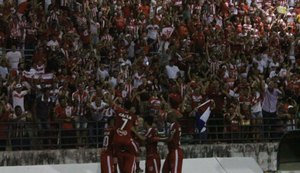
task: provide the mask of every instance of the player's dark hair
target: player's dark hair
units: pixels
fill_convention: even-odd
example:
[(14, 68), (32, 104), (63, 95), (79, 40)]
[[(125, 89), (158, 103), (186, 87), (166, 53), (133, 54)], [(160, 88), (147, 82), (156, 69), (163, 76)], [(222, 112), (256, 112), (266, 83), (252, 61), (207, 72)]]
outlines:
[(148, 116), (144, 117), (144, 123), (145, 121), (148, 125), (152, 126), (152, 125), (154, 121), (154, 117), (152, 116)]
[(124, 108), (128, 110), (130, 109), (132, 105), (131, 101), (126, 100), (124, 103)]

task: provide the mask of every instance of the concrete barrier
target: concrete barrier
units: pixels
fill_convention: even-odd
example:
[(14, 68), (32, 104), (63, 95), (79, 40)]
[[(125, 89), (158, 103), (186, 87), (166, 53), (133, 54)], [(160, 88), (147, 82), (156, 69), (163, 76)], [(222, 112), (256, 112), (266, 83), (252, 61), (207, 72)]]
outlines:
[[(262, 169), (258, 165), (253, 158), (243, 158), (238, 157), (234, 158), (208, 158), (188, 159), (184, 159), (183, 166), (183, 173), (198, 173), (200, 172), (215, 173), (263, 173)], [(26, 173), (100, 173), (100, 163), (85, 163), (83, 164), (70, 164), (48, 165), (21, 166), (8, 166), (0, 167), (0, 173), (15, 173), (19, 172)], [(145, 162), (141, 160), (140, 166), (144, 169)], [(162, 159), (162, 164), (164, 162)]]

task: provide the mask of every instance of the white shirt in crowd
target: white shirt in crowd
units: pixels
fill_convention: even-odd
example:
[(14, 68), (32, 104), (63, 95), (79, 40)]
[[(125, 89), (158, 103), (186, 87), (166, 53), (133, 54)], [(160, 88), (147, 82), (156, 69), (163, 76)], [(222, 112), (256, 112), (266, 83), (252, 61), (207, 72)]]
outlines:
[(267, 68), (268, 67), (268, 63), (265, 58), (260, 58), (262, 59), (258, 60), (255, 58), (252, 60), (259, 65), (258, 66), (257, 69), (261, 72), (259, 73), (263, 73), (266, 67)]
[(116, 78), (112, 76), (109, 80), (109, 83), (114, 89), (118, 84), (117, 78)]
[(59, 44), (57, 40), (51, 40), (47, 42), (47, 46), (51, 48), (53, 51), (59, 47)]
[(293, 64), (294, 62), (295, 64), (295, 43), (296, 45), (295, 41), (292, 41), (290, 44), (289, 54), (289, 58)]
[(288, 72), (289, 71), (285, 68), (281, 68), (279, 72), (279, 77), (283, 78), (287, 76)]
[(261, 100), (260, 99), (261, 97), (259, 92), (256, 92), (255, 94), (255, 98), (253, 99), (257, 100), (257, 102), (251, 106), (251, 112), (254, 113), (261, 112), (262, 110)]
[(148, 32), (147, 37), (151, 39), (156, 40), (158, 38), (159, 32), (158, 34), (159, 26), (157, 25), (148, 25), (147, 28)]
[(276, 112), (277, 110), (278, 97), (282, 94), (280, 90), (275, 88), (275, 89), (272, 90), (274, 91), (269, 91), (268, 86), (266, 86), (265, 89), (264, 98), (262, 104), (262, 109), (267, 112), (272, 113)]
[(100, 24), (98, 22), (94, 22), (92, 19), (90, 26), (90, 30), (91, 34), (95, 35), (98, 34), (98, 29), (100, 28)]
[(128, 57), (132, 57), (131, 58), (135, 56), (135, 45), (134, 41), (131, 41), (129, 46), (128, 47), (127, 51), (128, 53)]
[(273, 78), (279, 75), (277, 74), (275, 69), (273, 70), (271, 70), (269, 76), (269, 78)]
[(170, 43), (169, 41), (160, 41), (159, 48), (159, 52), (166, 52), (164, 51), (168, 50)]
[(136, 72), (134, 75), (134, 79), (133, 84), (134, 88), (138, 88), (141, 84), (142, 86), (143, 81), (144, 80), (142, 80), (144, 76), (145, 78), (144, 74), (140, 74)]
[(276, 68), (277, 68), (279, 67), (279, 63), (277, 62), (271, 62), (269, 65), (270, 71), (269, 78), (272, 78), (278, 76), (278, 74)]
[(97, 80), (101, 80), (99, 79), (104, 80), (109, 77), (109, 74), (107, 70), (105, 69), (98, 68), (97, 71)]
[(180, 71), (180, 69), (175, 65), (170, 66), (172, 65), (166, 65), (166, 72), (169, 79), (177, 79), (178, 75), (178, 74)]
[(18, 68), (18, 66), (22, 57), (21, 52), (19, 51), (9, 51), (8, 53), (7, 51), (6, 57), (8, 61), (8, 62), (10, 65), (11, 69), (17, 70)]
[(0, 66), (0, 75), (2, 79), (6, 79), (8, 75), (8, 68), (4, 66)]
[(28, 91), (21, 91), (19, 94), (18, 92), (14, 90), (12, 93), (13, 103), (13, 108), (17, 107), (15, 106), (20, 106), (22, 109), (22, 111), (25, 111), (24, 106), (24, 96), (28, 94)]
[(295, 0), (288, 0), (288, 6), (290, 7), (294, 7), (295, 5)]
[(108, 106), (108, 104), (101, 100), (101, 102), (98, 106), (95, 101), (91, 103), (91, 106), (95, 117), (93, 117), (99, 121), (103, 119), (104, 114), (103, 111), (104, 113), (104, 108)]
[(106, 106), (107, 108), (108, 104), (102, 100), (101, 101), (101, 102), (98, 106), (94, 100), (91, 104), (92, 109), (95, 111), (102, 111)]
[(122, 65), (126, 65), (131, 66), (132, 64), (130, 60), (129, 59), (125, 59), (125, 60), (122, 58), (120, 58), (119, 61), (121, 64)]

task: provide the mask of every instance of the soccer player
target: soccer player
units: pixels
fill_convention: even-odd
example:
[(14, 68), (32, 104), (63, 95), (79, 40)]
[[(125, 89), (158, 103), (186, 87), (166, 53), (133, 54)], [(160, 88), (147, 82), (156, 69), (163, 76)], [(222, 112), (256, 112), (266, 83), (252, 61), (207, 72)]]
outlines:
[(147, 131), (145, 135), (146, 136), (141, 136), (134, 128), (133, 131), (140, 140), (147, 142), (145, 143), (146, 147), (146, 173), (159, 173), (160, 171), (161, 166), (160, 161), (160, 156), (157, 149), (157, 143), (159, 139), (158, 135), (157, 134), (157, 130), (153, 127), (153, 123), (154, 119), (153, 116), (146, 116), (144, 119), (144, 127), (145, 127)]
[[(136, 153), (136, 173), (142, 173), (143, 171), (140, 167), (140, 152), (141, 154), (140, 146), (143, 145), (144, 141), (136, 135), (135, 134), (134, 132), (133, 137), (134, 141), (136, 145), (138, 148), (138, 153)], [(144, 122), (143, 124), (144, 119), (140, 117), (138, 117), (138, 125), (132, 129), (137, 129), (137, 131), (141, 131), (139, 130), (144, 128), (143, 127)]]
[(167, 142), (169, 151), (164, 163), (162, 171), (162, 173), (181, 173), (182, 171), (183, 157), (183, 150), (181, 149), (181, 145), (180, 141), (181, 137), (181, 128), (178, 122), (177, 123), (178, 114), (173, 111), (168, 113), (167, 118), (167, 122), (171, 123), (170, 128), (170, 134), (169, 136), (165, 138), (161, 138), (161, 141)]
[[(116, 113), (115, 126), (116, 129), (115, 132), (113, 139), (114, 146), (118, 161), (119, 168), (121, 173), (134, 173), (136, 169), (136, 165), (135, 163), (136, 159), (136, 155), (138, 151), (138, 148), (135, 143), (132, 137), (132, 128), (137, 125), (137, 118), (135, 114), (134, 115), (135, 109), (136, 108), (132, 107), (131, 108), (131, 103), (125, 101), (124, 106), (126, 108), (121, 108), (121, 107), (113, 103), (113, 107)], [(131, 109), (128, 111), (129, 107)]]
[(101, 161), (100, 159), (101, 165), (101, 172), (106, 173), (116, 173), (115, 170), (116, 169), (113, 162), (113, 146), (112, 141), (114, 134), (115, 129), (114, 126), (114, 117), (110, 117), (108, 120), (108, 127), (105, 129), (103, 141), (103, 148), (101, 154)]

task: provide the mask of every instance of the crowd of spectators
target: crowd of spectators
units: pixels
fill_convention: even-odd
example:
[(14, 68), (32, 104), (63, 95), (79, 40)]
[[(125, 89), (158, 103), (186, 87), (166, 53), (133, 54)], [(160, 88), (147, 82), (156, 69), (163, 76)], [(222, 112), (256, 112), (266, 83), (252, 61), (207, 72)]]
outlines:
[[(208, 129), (202, 137), (212, 139), (221, 142), (227, 139), (250, 139), (256, 141), (278, 137), (284, 131), (297, 128), (300, 79), (300, 43), (299, 39), (300, 27), (300, 2), (295, 0), (129, 0), (53, 0), (49, 5), (30, 0), (20, 3), (10, 0), (6, 0), (0, 7), (0, 50), (1, 54), (0, 71), (0, 122), (13, 122), (13, 125), (0, 124), (0, 147), (9, 145), (16, 146), (20, 143), (41, 143), (46, 144), (75, 142), (79, 147), (96, 140), (95, 135), (103, 133), (102, 129), (105, 125), (105, 120), (114, 114), (110, 101), (120, 105), (130, 103), (135, 109), (136, 114), (140, 116), (151, 115), (155, 117), (158, 130), (164, 132), (166, 112), (175, 109), (182, 118), (183, 131), (195, 139), (195, 124), (194, 118), (195, 108), (208, 99), (214, 100), (215, 106), (207, 123)], [(34, 141), (35, 137), (53, 135), (50, 129), (62, 129), (61, 136), (75, 135), (76, 139), (56, 139), (45, 138), (41, 141)], [(16, 136), (18, 140), (8, 140)], [(20, 136), (29, 138), (19, 140)], [(241, 135), (241, 131), (248, 132)]]

